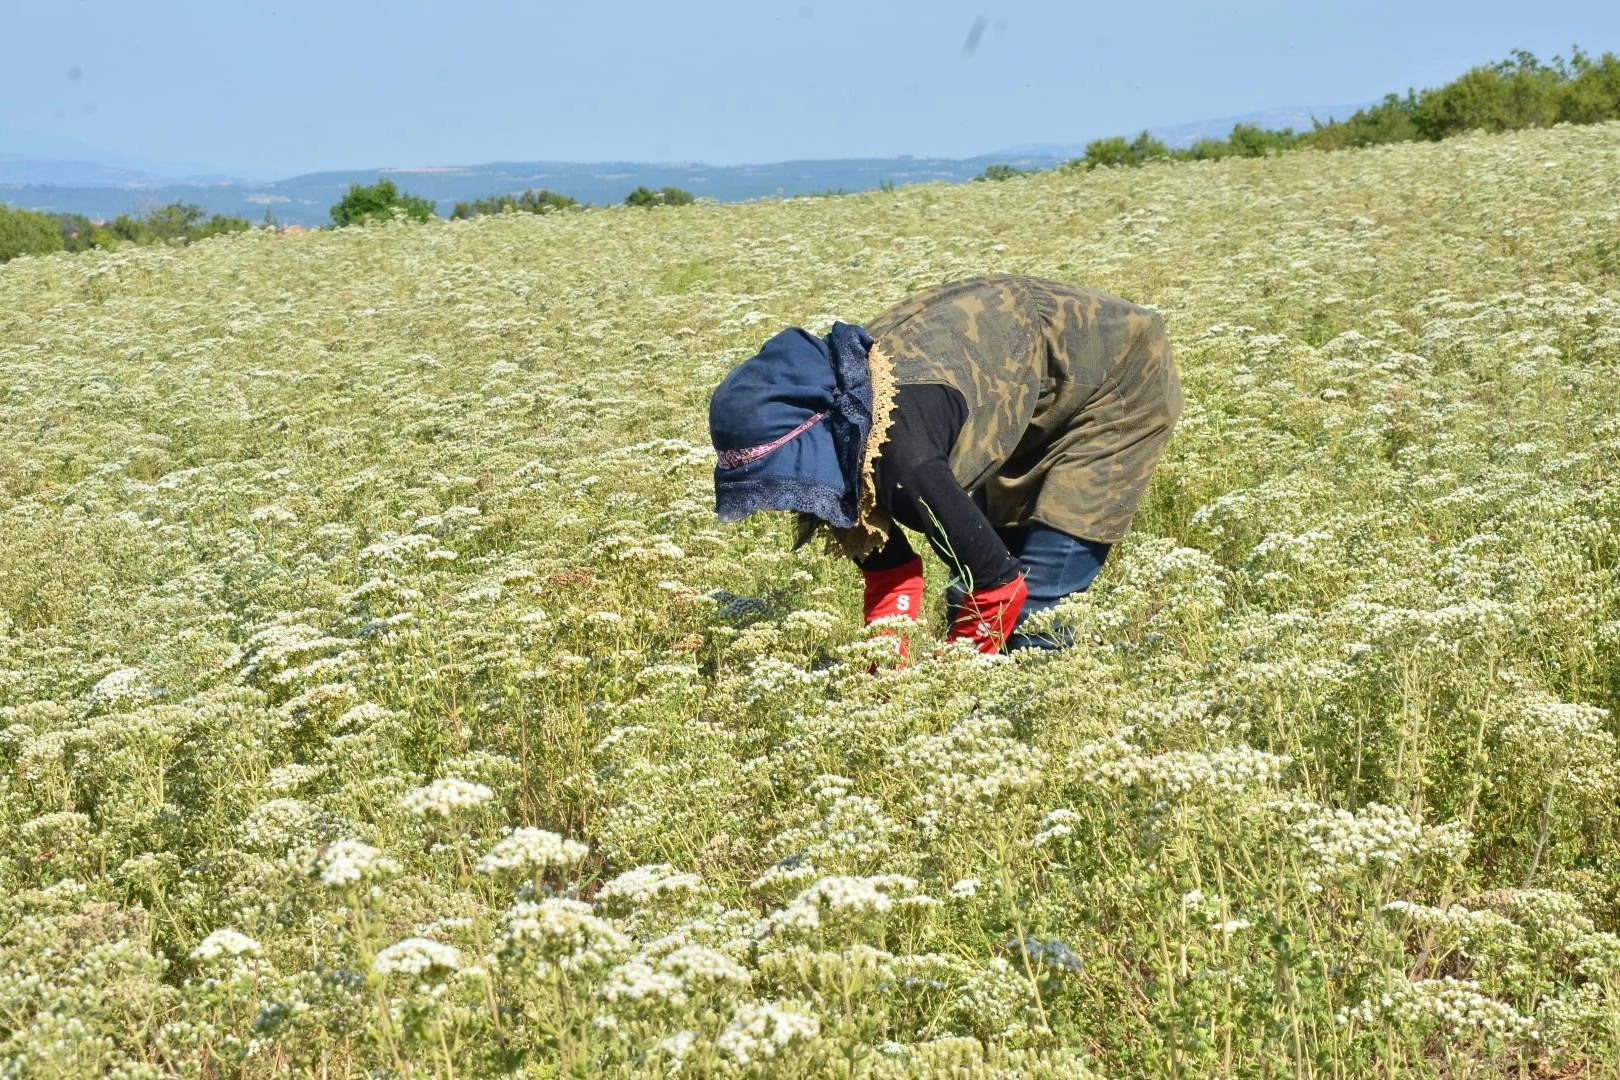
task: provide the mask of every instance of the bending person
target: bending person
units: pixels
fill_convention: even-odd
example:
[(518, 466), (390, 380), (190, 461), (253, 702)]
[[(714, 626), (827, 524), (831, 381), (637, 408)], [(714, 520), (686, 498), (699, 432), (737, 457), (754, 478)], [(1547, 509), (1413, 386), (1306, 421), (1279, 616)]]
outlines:
[(735, 521), (762, 509), (795, 512), (799, 545), (822, 529), (863, 571), (866, 622), (890, 616), (921, 617), (922, 562), (895, 523), (921, 534), (954, 572), (948, 596), (951, 640), (967, 640), (984, 653), (1027, 647), (1057, 648), (1065, 641), (1019, 631), (1028, 616), (1088, 587), (1129, 525), (1181, 409), (1182, 394), (1162, 321), (1156, 313), (1100, 292), (1039, 278), (1006, 275), (963, 280), (921, 294), (859, 327), (837, 322), (825, 339), (790, 327), (724, 378), (710, 404), (717, 510), (722, 521)]

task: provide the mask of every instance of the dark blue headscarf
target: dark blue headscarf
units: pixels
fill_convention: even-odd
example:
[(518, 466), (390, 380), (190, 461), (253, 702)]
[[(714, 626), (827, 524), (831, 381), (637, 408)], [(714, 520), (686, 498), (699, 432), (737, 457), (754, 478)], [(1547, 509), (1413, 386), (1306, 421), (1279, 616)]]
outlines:
[(709, 412), (710, 437), (720, 458), (715, 470), (716, 507), (721, 521), (734, 521), (760, 510), (794, 510), (843, 529), (855, 525), (859, 517), (859, 493), (866, 442), (873, 423), (873, 390), (867, 358), (873, 341), (863, 328), (837, 322), (824, 340), (795, 326), (767, 340), (759, 353), (732, 369), (714, 393)]

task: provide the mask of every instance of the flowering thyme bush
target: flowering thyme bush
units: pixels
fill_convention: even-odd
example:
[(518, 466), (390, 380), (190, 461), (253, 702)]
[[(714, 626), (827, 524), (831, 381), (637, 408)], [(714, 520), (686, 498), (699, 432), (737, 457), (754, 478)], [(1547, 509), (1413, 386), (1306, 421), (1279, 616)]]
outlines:
[[(1393, 147), (724, 207), (523, 215), (9, 262), (0, 275), (0, 1000), (0, 1076), (480, 1074), (651, 1076), (1511, 1075), (1604, 1069), (1620, 1058), (1620, 425), (1620, 280), (1599, 252), (1619, 226), (1620, 127), (1601, 125)], [(863, 318), (939, 280), (1008, 269), (1093, 284), (1163, 310), (1177, 345), (1188, 408), (1137, 522), (1091, 591), (1058, 611), (1081, 644), (1063, 654), (991, 658), (914, 643), (910, 669), (860, 627), (855, 574), (764, 518), (722, 528), (713, 519), (704, 411), (711, 387), (779, 325)]]

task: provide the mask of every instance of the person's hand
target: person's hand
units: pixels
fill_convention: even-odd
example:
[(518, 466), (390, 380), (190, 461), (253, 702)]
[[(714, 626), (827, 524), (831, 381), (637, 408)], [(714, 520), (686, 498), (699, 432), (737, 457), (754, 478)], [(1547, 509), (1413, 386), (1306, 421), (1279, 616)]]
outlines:
[[(917, 621), (922, 607), (924, 584), (922, 559), (918, 557), (900, 566), (880, 571), (863, 571), (864, 585), (863, 605), (866, 625), (885, 618), (901, 617)], [(890, 630), (881, 630), (881, 634), (894, 638), (903, 666), (909, 658), (909, 641), (906, 634)]]
[(1001, 652), (1019, 617), (1028, 594), (1024, 577), (1021, 573), (1013, 581), (998, 587), (976, 590), (968, 594), (962, 606), (956, 611), (946, 640), (970, 642), (979, 652), (992, 655)]

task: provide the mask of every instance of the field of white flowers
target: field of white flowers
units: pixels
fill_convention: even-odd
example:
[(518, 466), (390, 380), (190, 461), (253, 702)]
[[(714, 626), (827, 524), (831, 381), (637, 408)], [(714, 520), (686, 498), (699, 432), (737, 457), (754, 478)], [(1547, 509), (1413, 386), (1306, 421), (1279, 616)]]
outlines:
[[(1620, 1051), (1620, 478), (1620, 125), (1421, 144), (743, 205), (494, 217), (13, 261), (0, 276), (0, 1076), (904, 1076), (1614, 1076)], [(1164, 311), (1182, 371), (1188, 407), (1131, 538), (1067, 616), (1083, 643), (1065, 654), (990, 658), (927, 649), (913, 668), (873, 673), (851, 565), (789, 544), (785, 521), (716, 524), (704, 416), (711, 387), (781, 325), (863, 320), (925, 285), (996, 270), (1030, 272), (1100, 287)]]

